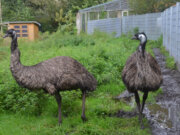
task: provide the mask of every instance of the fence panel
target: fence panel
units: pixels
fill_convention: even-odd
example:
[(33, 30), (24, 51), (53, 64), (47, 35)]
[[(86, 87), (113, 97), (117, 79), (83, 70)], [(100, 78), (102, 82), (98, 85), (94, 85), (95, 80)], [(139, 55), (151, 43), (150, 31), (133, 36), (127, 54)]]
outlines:
[(110, 18), (112, 19), (107, 19), (93, 20), (89, 20), (87, 24), (87, 32), (88, 34), (92, 34), (96, 29), (102, 31), (102, 32), (106, 32), (112, 34), (110, 33), (115, 33), (116, 37), (117, 37), (121, 35), (121, 18)]
[(122, 19), (120, 18), (103, 19), (97, 20), (89, 20), (87, 24), (87, 32), (88, 34), (92, 34), (93, 33), (95, 29), (97, 29), (103, 32), (112, 33), (116, 33), (116, 36), (120, 36), (122, 32), (126, 34), (127, 33), (137, 27), (139, 28), (139, 31), (144, 32), (146, 33), (149, 39), (154, 40), (155, 40), (159, 38), (161, 34), (161, 27), (162, 23), (161, 18), (161, 13), (154, 13), (152, 14), (136, 15), (123, 17)]
[(162, 26), (163, 40), (163, 44), (166, 48), (169, 51), (170, 55), (174, 57), (176, 62), (180, 63), (180, 3), (177, 3), (176, 6), (171, 7), (165, 10), (162, 14)]
[(150, 13), (152, 14), (136, 15), (123, 17), (122, 22), (122, 32), (126, 34), (127, 33), (130, 31), (131, 31), (135, 28), (138, 27), (140, 32), (145, 32), (147, 35), (149, 39), (154, 40), (158, 39), (160, 37), (161, 33), (161, 28), (162, 22), (161, 17), (161, 13)]

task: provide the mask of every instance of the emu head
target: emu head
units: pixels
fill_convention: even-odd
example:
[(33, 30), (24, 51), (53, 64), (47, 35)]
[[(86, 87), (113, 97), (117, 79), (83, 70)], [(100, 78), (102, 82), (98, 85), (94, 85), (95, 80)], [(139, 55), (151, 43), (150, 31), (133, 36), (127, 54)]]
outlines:
[(145, 44), (147, 41), (147, 37), (145, 33), (143, 32), (139, 33), (136, 33), (132, 38), (132, 39), (137, 40), (138, 40), (142, 43), (140, 44)]
[(2, 37), (5, 38), (7, 37), (16, 38), (16, 33), (14, 29), (11, 29), (7, 30), (5, 35)]

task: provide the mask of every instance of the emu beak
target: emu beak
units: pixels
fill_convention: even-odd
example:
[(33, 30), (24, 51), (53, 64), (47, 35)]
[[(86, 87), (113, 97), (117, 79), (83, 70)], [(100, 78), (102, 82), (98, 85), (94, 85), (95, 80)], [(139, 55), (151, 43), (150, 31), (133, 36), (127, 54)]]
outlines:
[(4, 38), (8, 37), (8, 34), (6, 34), (2, 37)]
[(135, 37), (134, 35), (131, 39), (133, 40), (137, 39), (136, 35)]

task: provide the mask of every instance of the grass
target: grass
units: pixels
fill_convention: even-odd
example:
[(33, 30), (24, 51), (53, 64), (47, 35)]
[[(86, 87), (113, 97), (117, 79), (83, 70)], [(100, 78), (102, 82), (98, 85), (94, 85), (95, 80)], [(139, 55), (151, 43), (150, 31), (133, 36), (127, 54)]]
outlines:
[(166, 50), (164, 46), (161, 46), (160, 49), (161, 53), (166, 57), (166, 67), (170, 69), (176, 69), (176, 64), (174, 58), (175, 57), (170, 56), (168, 51)]
[[(129, 118), (119, 118), (111, 116), (121, 109), (126, 111), (130, 111), (135, 108), (128, 104), (120, 101), (113, 100), (113, 97), (120, 94), (126, 89), (121, 78), (121, 72), (127, 59), (136, 49), (139, 43), (135, 41), (131, 41), (129, 37), (114, 38), (109, 35), (98, 33), (90, 36), (84, 35), (76, 36), (67, 34), (63, 35), (58, 31), (47, 38), (35, 42), (19, 41), (19, 47), (21, 51), (21, 62), (25, 65), (32, 65), (56, 56), (69, 56), (79, 61), (95, 76), (98, 81), (98, 86), (95, 92), (89, 93), (86, 102), (86, 115), (88, 119), (87, 123), (83, 123), (80, 117), (81, 115), (81, 91), (70, 91), (62, 92), (62, 114), (63, 124), (60, 126), (57, 125), (58, 118), (57, 117), (57, 105), (54, 98), (51, 96), (43, 94), (42, 92), (38, 93), (30, 92), (26, 89), (19, 87), (11, 75), (9, 68), (10, 47), (6, 45), (7, 41), (0, 45), (0, 114), (0, 135), (8, 135), (12, 134), (17, 135), (50, 135), (54, 135), (58, 134), (65, 135), (67, 134), (72, 135), (138, 135), (151, 134), (150, 128), (146, 119), (143, 120), (147, 128), (145, 130), (141, 130), (137, 117)], [(150, 92), (148, 102), (155, 102), (155, 96), (161, 92), (161, 90), (153, 94)], [(152, 42), (148, 42), (147, 49), (152, 54)]]
[(75, 117), (70, 117), (65, 120), (61, 126), (58, 126), (56, 122), (56, 118), (51, 116), (41, 115), (40, 117), (28, 116), (13, 115), (9, 114), (10, 115), (4, 114), (6, 115), (1, 114), (3, 115), (0, 115), (1, 119), (0, 124), (1, 125), (0, 130), (0, 134), (3, 135), (11, 134), (18, 135), (63, 135), (67, 134), (78, 135), (141, 135), (148, 133), (148, 129), (142, 130), (140, 129), (138, 124), (138, 120), (136, 117), (131, 119), (125, 118), (120, 118), (118, 119), (114, 117), (110, 118), (110, 117), (101, 118), (103, 117), (95, 117), (87, 122), (85, 124)]
[(163, 45), (163, 37), (162, 36), (156, 41), (150, 41), (150, 44), (152, 48), (159, 48), (161, 53), (165, 56), (166, 66), (167, 68), (172, 69), (176, 69), (176, 67), (177, 69), (175, 60), (172, 56), (171, 57), (169, 53)]

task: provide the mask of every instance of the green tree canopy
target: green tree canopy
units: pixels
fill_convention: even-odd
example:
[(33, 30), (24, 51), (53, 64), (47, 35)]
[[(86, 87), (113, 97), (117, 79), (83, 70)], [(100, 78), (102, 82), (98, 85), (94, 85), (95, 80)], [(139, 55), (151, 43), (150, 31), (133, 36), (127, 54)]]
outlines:
[(165, 10), (167, 8), (171, 6), (176, 4), (176, 2), (180, 1), (180, 0), (129, 0), (129, 3), (133, 13), (136, 14), (143, 14), (148, 13), (161, 12)]
[[(3, 17), (3, 21), (23, 21), (34, 20), (40, 22), (42, 25), (42, 30), (45, 31), (54, 31), (58, 28), (59, 24), (74, 23), (75, 23), (75, 16), (79, 9), (86, 8), (95, 5), (103, 3), (108, 1), (110, 0), (2, 0)], [(64, 18), (65, 19), (60, 19), (60, 18)], [(59, 11), (62, 10), (61, 12)]]

